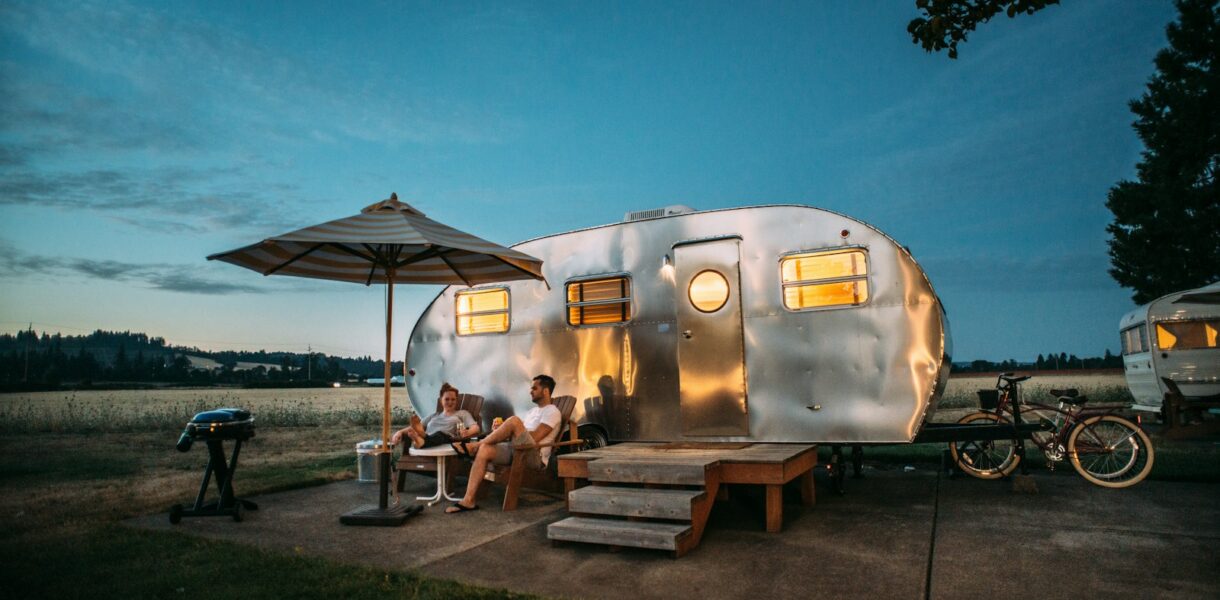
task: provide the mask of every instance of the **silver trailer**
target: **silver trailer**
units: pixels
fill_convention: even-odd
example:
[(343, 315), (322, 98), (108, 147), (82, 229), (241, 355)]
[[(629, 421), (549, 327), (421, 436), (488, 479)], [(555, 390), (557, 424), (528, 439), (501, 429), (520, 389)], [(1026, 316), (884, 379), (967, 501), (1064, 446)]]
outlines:
[(1201, 288), (1170, 294), (1139, 307), (1123, 316), (1120, 325), (1125, 377), (1135, 402), (1133, 408), (1148, 411), (1160, 411), (1166, 387), (1160, 378), (1169, 378), (1176, 384), (1186, 399), (1214, 398), (1220, 395), (1220, 350), (1217, 346), (1217, 333), (1220, 328), (1220, 281)]
[(533, 375), (546, 372), (557, 380), (556, 395), (572, 395), (579, 399), (575, 414), (584, 437), (614, 441), (711, 441), (885, 443), (910, 443), (935, 408), (949, 375), (951, 350), (948, 321), (929, 280), (906, 248), (869, 224), (830, 211), (799, 205), (775, 205), (705, 211), (676, 207), (627, 214), (623, 222), (537, 238), (512, 247), (543, 260), (547, 281), (444, 289), (421, 316), (410, 335), (406, 358), (410, 396), (417, 412), (431, 412), (438, 387), (445, 381), (485, 397), (484, 419), (524, 413), (530, 405), (527, 388)]

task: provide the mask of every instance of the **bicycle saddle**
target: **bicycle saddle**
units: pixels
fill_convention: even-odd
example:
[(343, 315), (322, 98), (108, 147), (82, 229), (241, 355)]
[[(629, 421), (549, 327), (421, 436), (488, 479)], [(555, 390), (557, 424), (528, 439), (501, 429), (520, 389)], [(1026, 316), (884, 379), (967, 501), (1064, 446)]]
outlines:
[(1085, 404), (1087, 401), (1087, 397), (1079, 394), (1078, 390), (1073, 388), (1067, 389), (1054, 389), (1050, 390), (1050, 393), (1056, 396), (1058, 400), (1067, 404), (1078, 406)]

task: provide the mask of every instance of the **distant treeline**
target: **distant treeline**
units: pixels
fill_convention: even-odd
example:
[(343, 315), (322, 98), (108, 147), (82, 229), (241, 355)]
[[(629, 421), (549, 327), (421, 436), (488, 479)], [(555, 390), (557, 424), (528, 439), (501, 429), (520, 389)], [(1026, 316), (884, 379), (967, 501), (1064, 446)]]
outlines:
[[(72, 336), (27, 330), (15, 334), (0, 334), (0, 390), (37, 389), (54, 389), (64, 385), (88, 386), (110, 382), (137, 383), (171, 383), (201, 385), (220, 384), (263, 384), (278, 382), (293, 386), (308, 385), (308, 380), (320, 383), (383, 375), (384, 361), (369, 357), (351, 358), (335, 357), (320, 353), (222, 351), (210, 352), (191, 347), (169, 346), (163, 338), (130, 332), (96, 331), (88, 335)], [(214, 369), (193, 367), (188, 356), (215, 360), (220, 366)], [(261, 363), (254, 368), (238, 369), (238, 363)], [(402, 373), (402, 362), (393, 362), (393, 373)]]
[(1103, 357), (1094, 357), (1080, 358), (1073, 354), (1062, 353), (1056, 354), (1052, 353), (1045, 355), (1039, 354), (1035, 362), (1019, 362), (1011, 359), (998, 362), (982, 360), (977, 360), (966, 363), (954, 363), (953, 372), (992, 372), (1040, 370), (1074, 370), (1097, 369), (1123, 369), (1123, 362), (1121, 356), (1114, 355), (1107, 349)]

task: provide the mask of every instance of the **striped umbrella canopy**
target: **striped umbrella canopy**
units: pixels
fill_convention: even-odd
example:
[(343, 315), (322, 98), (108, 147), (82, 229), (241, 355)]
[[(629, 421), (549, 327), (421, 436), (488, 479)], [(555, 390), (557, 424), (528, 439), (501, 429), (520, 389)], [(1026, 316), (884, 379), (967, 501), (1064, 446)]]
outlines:
[(421, 212), (391, 194), (390, 198), (365, 207), (360, 214), (301, 229), (229, 251), (208, 256), (208, 260), (219, 260), (269, 275), (283, 275), (359, 283), (387, 285), (386, 344), (383, 423), (382, 434), (379, 508), (367, 516), (378, 524), (387, 524), (388, 469), (391, 410), (390, 396), (393, 283), (467, 285), (527, 279), (545, 280), (542, 274), (542, 261), (520, 252), (490, 242), (429, 219)]
[(255, 244), (209, 256), (208, 260), (220, 260), (268, 275), (275, 274), (369, 284), (380, 283), (462, 284), (467, 286), (519, 279), (543, 279), (540, 260), (434, 221), (392, 194), (390, 198), (364, 208), (361, 213), (269, 238)]

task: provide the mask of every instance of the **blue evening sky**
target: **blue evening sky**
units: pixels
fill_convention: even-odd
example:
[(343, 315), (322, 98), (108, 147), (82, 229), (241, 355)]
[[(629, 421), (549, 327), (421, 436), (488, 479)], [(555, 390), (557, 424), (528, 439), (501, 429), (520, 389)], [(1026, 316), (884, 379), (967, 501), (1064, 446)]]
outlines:
[[(1170, 2), (1069, 1), (1030, 17), (996, 19), (973, 34), (956, 62), (913, 45), (904, 27), (917, 15), (913, 0), (878, 2), (712, 2), (412, 3), (3, 1), (0, 13), (0, 331), (34, 328), (77, 335), (97, 328), (140, 331), (208, 349), (318, 350), (338, 355), (383, 355), (383, 288), (260, 275), (203, 257), (303, 226), (348, 215), (394, 191), (431, 217), (506, 245), (540, 235), (618, 221), (626, 211), (683, 203), (701, 209), (772, 203), (801, 203), (839, 211), (870, 223), (911, 248), (948, 308), (958, 359), (1031, 359), (1050, 350), (1091, 356), (1118, 349), (1117, 320), (1134, 305), (1107, 274), (1105, 193), (1119, 179), (1132, 177), (1141, 149), (1126, 102), (1142, 93), (1174, 10)], [(399, 286), (394, 354), (401, 358), (410, 326), (438, 289)]]

